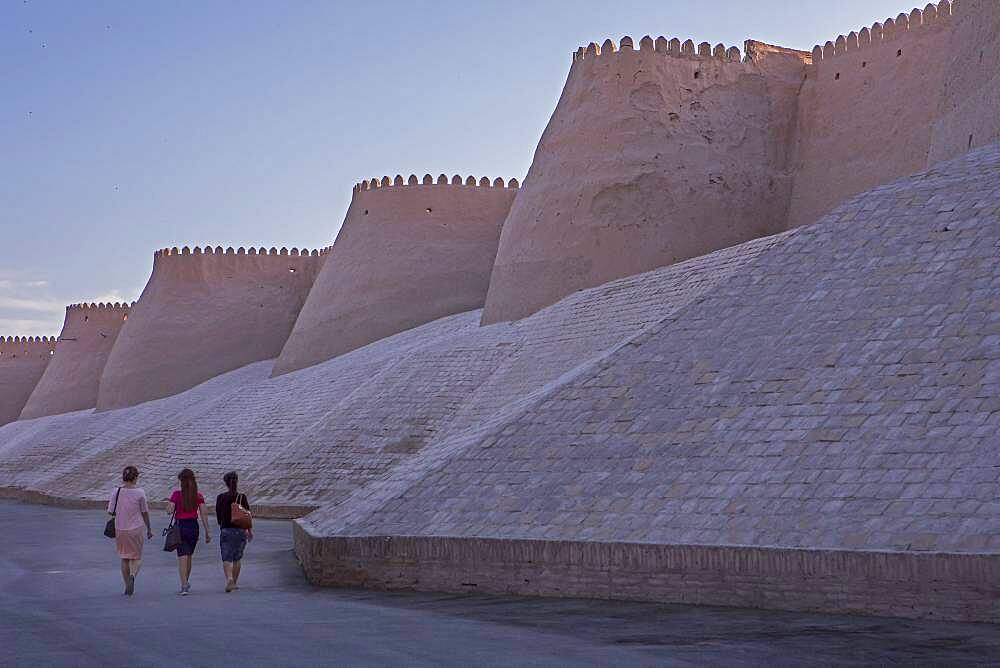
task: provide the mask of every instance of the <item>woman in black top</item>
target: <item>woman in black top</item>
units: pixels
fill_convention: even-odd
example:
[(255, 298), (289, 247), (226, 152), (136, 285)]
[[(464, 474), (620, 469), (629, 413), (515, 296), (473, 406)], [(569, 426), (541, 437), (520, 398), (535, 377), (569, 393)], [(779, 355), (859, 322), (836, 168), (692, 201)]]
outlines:
[(238, 580), (240, 575), (241, 563), (246, 543), (253, 538), (253, 530), (246, 530), (233, 526), (231, 520), (231, 503), (238, 501), (243, 508), (249, 509), (249, 502), (246, 495), (237, 491), (238, 476), (235, 470), (225, 474), (223, 479), (229, 491), (218, 495), (216, 505), (216, 515), (220, 530), (220, 543), (224, 572), (227, 578), (226, 593), (238, 589)]

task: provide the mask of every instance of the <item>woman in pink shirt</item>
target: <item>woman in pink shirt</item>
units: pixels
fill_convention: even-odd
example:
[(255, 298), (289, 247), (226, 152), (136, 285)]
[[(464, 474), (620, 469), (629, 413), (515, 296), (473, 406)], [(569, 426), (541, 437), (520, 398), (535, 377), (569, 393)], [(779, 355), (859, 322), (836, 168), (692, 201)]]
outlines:
[(122, 475), (123, 485), (112, 494), (108, 504), (108, 512), (115, 517), (115, 541), (117, 553), (121, 561), (121, 572), (125, 585), (125, 595), (131, 596), (134, 592), (135, 579), (140, 569), (144, 544), (144, 540), (153, 538), (150, 523), (147, 500), (144, 490), (136, 485), (139, 473), (135, 466), (126, 466)]
[(174, 490), (167, 504), (167, 512), (174, 514), (180, 533), (181, 543), (177, 550), (179, 573), (181, 586), (180, 595), (187, 596), (190, 590), (189, 578), (192, 566), (192, 557), (199, 538), (198, 516), (204, 526), (206, 543), (212, 542), (204, 504), (204, 497), (198, 490), (194, 472), (186, 467), (178, 475), (180, 489)]

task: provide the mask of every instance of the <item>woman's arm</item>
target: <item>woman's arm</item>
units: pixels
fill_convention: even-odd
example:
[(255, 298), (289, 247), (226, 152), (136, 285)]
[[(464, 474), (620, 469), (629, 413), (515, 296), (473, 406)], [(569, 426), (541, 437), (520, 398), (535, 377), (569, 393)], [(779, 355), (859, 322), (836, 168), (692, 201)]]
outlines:
[(147, 538), (152, 540), (153, 534), (151, 528), (151, 524), (149, 514), (147, 511), (144, 511), (141, 513), (147, 529)]
[(204, 504), (203, 503), (199, 505), (199, 512), (202, 522), (205, 531), (206, 543), (211, 543), (211, 534), (207, 518), (207, 514), (205, 510)]

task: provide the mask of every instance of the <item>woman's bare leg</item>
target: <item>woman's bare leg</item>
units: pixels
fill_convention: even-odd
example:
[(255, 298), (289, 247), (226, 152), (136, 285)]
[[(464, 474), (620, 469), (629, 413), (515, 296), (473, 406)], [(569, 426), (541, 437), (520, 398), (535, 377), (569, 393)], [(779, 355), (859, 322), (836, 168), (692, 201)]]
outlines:
[(186, 587), (189, 583), (189, 579), (191, 571), (191, 556), (179, 556), (178, 559), (179, 574), (182, 588)]
[(133, 577), (137, 576), (141, 568), (142, 563), (142, 559), (135, 559), (133, 560), (129, 560), (129, 567), (130, 573)]
[(233, 562), (232, 569), (233, 574), (232, 579), (234, 583), (238, 583), (238, 580), (240, 575), (241, 565), (241, 561)]
[(124, 582), (126, 586), (128, 585), (130, 572), (129, 567), (129, 559), (121, 559), (121, 573)]

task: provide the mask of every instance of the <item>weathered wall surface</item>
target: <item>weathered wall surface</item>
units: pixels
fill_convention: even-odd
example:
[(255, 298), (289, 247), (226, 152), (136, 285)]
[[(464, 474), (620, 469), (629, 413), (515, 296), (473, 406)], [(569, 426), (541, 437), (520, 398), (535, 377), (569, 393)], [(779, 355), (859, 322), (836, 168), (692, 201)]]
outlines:
[(159, 250), (155, 255), (152, 275), (123, 330), (101, 377), (97, 407), (102, 410), (129, 406), (181, 392), (215, 376), (261, 360), (273, 359), (280, 353), (326, 256), (319, 251), (250, 249), (190, 248)]
[(700, 255), (783, 229), (790, 186), (786, 151), (796, 115), (796, 96), (804, 74), (806, 54), (760, 45), (742, 62), (738, 50), (646, 37), (634, 49), (630, 38), (623, 38), (620, 50), (609, 40), (576, 53), (563, 94), (536, 151), (534, 161), (504, 227), (484, 312), (484, 323), (522, 318), (574, 291)]
[(968, 150), (1000, 140), (1000, 3), (995, 0), (963, 0), (955, 5), (951, 43), (943, 58), (946, 65), (944, 88), (937, 119), (933, 127), (930, 154), (931, 164), (960, 155)]
[(930, 5), (926, 11), (917, 10), (849, 34), (816, 49), (801, 95), (794, 187), (788, 220), (788, 227), (810, 224), (850, 196), (927, 168), (930, 151), (932, 128), (939, 114), (939, 101), (945, 86), (952, 22), (950, 3), (943, 2), (940, 8)]
[(427, 175), (419, 182), (416, 176), (366, 181), (355, 188), (351, 205), (328, 262), (316, 282), (275, 367), (275, 375), (316, 364), (385, 337), (445, 316), (483, 307), (502, 226), (517, 192), (517, 181), (463, 178)]
[(55, 347), (52, 358), (22, 411), (21, 420), (92, 408), (96, 406), (100, 379), (107, 360), (133, 306), (126, 304), (78, 304), (67, 307), (64, 325)]
[(17, 420), (29, 397), (46, 369), (55, 347), (56, 341), (55, 337), (0, 337), (0, 425)]

